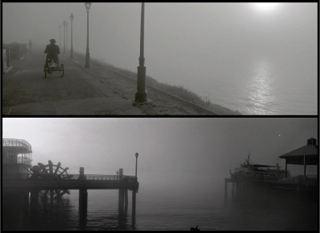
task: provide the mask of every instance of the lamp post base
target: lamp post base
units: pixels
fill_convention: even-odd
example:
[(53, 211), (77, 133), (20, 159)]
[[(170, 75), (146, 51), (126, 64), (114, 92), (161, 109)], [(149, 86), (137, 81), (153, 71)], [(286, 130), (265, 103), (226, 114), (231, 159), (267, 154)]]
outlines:
[(86, 61), (85, 68), (90, 68), (90, 55), (87, 51), (86, 56)]
[(138, 68), (137, 66), (138, 73), (137, 74), (137, 91), (135, 95), (135, 101), (138, 102), (147, 102), (147, 91), (145, 89), (146, 70), (146, 67), (140, 64)]
[(143, 92), (136, 92), (135, 97), (135, 102), (138, 103), (144, 103), (148, 102), (147, 96), (147, 92), (145, 91)]

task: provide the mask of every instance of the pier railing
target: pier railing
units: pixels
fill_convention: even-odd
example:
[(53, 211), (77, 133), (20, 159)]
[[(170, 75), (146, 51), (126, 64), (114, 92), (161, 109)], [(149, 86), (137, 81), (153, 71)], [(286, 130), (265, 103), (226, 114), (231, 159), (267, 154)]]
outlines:
[[(115, 181), (119, 180), (128, 181), (135, 181), (137, 180), (135, 176), (122, 176), (122, 178), (118, 175), (110, 175), (92, 174), (85, 174), (85, 176), (84, 176), (86, 180), (106, 180)], [(68, 175), (72, 178), (69, 179), (76, 180), (80, 179), (80, 174), (70, 174)]]

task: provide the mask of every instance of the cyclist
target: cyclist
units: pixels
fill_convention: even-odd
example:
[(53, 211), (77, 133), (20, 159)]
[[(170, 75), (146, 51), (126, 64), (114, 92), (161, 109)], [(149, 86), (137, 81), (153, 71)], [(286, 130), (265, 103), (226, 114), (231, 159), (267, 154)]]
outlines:
[(55, 39), (51, 39), (50, 42), (50, 44), (46, 46), (46, 48), (44, 52), (45, 53), (47, 54), (46, 60), (46, 64), (47, 64), (53, 60), (58, 66), (59, 62), (59, 58), (58, 54), (60, 54), (60, 50), (58, 45), (54, 44), (56, 43), (56, 41)]

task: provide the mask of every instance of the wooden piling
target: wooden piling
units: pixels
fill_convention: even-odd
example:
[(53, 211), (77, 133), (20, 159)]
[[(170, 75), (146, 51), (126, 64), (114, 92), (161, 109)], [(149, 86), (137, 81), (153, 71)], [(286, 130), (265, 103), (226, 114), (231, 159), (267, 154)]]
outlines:
[[(85, 216), (87, 213), (87, 208), (88, 196), (87, 189), (79, 189), (79, 210), (80, 214)], [(85, 179), (84, 171), (84, 167), (80, 167), (80, 175), (79, 179), (84, 181)]]
[(225, 204), (227, 202), (227, 198), (228, 186), (228, 180), (226, 177), (225, 182), (225, 199), (224, 197)]
[[(124, 191), (123, 189), (119, 189), (119, 202), (118, 206), (119, 214), (122, 216), (124, 209)], [(123, 178), (123, 170), (121, 167), (119, 170), (119, 180), (122, 180)]]
[(25, 191), (23, 195), (23, 212), (24, 216), (28, 216), (29, 208), (29, 192), (27, 191)]
[(136, 209), (136, 190), (133, 190), (132, 193), (132, 218), (135, 219)]
[(119, 189), (119, 213), (122, 215), (124, 211), (124, 191), (123, 189)]
[(31, 206), (36, 206), (38, 203), (38, 191), (36, 190), (35, 190), (31, 191), (31, 193), (30, 202)]
[(53, 195), (53, 189), (50, 189), (50, 203), (52, 207), (53, 203), (53, 197), (54, 193)]
[(126, 188), (124, 191), (125, 205), (125, 215), (127, 215), (128, 207), (128, 191)]
[(79, 192), (79, 211), (81, 214), (85, 214), (85, 216), (87, 212), (87, 208), (88, 196), (87, 189), (80, 189)]
[(235, 185), (234, 181), (232, 181), (232, 199), (234, 199), (234, 185)]

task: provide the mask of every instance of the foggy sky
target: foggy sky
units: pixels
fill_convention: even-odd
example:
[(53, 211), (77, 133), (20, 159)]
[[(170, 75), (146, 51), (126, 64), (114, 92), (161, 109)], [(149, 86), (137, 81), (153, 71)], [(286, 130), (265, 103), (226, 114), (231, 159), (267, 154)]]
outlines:
[(178, 180), (181, 185), (195, 177), (200, 177), (204, 181), (223, 183), (224, 179), (230, 176), (229, 171), (237, 167), (246, 160), (250, 152), (252, 163), (273, 165), (280, 164), (284, 169), (284, 160), (279, 159), (279, 156), (305, 145), (310, 137), (317, 138), (317, 119), (313, 118), (299, 119), (289, 118), (201, 118), (62, 118), (3, 118), (3, 138), (25, 139), (32, 145), (33, 153), (33, 166), (39, 162), (47, 164), (50, 159), (55, 164), (61, 162), (63, 167), (70, 167), (69, 174), (79, 174), (79, 167), (85, 167), (85, 173), (102, 174), (116, 174), (119, 168), (123, 168), (126, 175), (134, 175), (135, 163), (135, 153), (139, 152), (138, 163), (138, 175), (141, 183), (163, 182), (167, 184)]
[[(148, 74), (154, 74), (159, 67), (170, 68), (171, 73), (162, 78), (173, 79), (166, 76), (174, 77), (176, 72), (182, 68), (192, 65), (195, 74), (213, 59), (218, 60), (225, 57), (240, 57), (262, 59), (271, 55), (275, 57), (282, 57), (284, 61), (298, 55), (302, 62), (312, 63), (313, 68), (316, 62), (317, 38), (317, 3), (282, 3), (273, 10), (264, 12), (258, 9), (251, 3), (146, 3), (145, 9), (145, 55)], [(42, 49), (54, 37), (59, 44), (59, 25), (62, 26), (61, 32), (63, 37), (63, 20), (68, 21), (68, 36), (70, 49), (70, 13), (74, 15), (73, 29), (74, 43), (74, 50), (84, 54), (86, 47), (86, 30), (87, 14), (83, 3), (3, 3), (3, 42), (8, 43), (12, 42), (25, 43), (30, 39), (34, 41), (34, 46)], [(93, 3), (90, 10), (90, 56), (100, 58), (119, 67), (135, 71), (138, 64), (139, 51), (141, 3)]]

